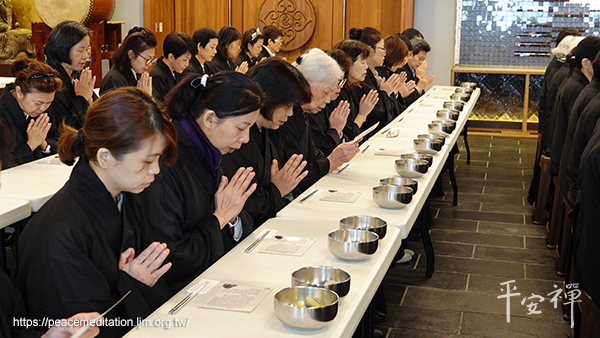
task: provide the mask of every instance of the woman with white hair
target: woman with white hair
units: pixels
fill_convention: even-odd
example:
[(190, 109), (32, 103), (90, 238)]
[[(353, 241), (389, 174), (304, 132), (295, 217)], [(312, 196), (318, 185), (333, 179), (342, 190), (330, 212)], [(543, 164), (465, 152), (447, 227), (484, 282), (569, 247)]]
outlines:
[(295, 106), (293, 114), (284, 125), (279, 128), (279, 134), (284, 150), (285, 161), (295, 154), (301, 154), (307, 162), (308, 175), (301, 181), (292, 195), (297, 196), (323, 176), (332, 171), (344, 163), (350, 161), (358, 152), (358, 142), (349, 142), (340, 144), (333, 150), (329, 156), (325, 156), (315, 145), (312, 139), (307, 120), (305, 114), (315, 114), (322, 110), (332, 99), (336, 94), (338, 89), (343, 83), (344, 74), (335, 60), (323, 51), (314, 47), (298, 58), (294, 64), (306, 79), (309, 84), (312, 98), (309, 103)]

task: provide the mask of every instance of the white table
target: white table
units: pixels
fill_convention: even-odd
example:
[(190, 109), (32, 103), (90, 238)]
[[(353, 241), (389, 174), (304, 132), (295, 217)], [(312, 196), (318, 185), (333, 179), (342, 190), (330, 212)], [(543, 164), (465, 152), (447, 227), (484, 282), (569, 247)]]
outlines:
[(73, 167), (62, 164), (56, 155), (52, 155), (38, 160), (1, 171), (0, 176), (0, 197), (7, 198), (11, 198), (24, 199), (30, 201), (32, 212), (37, 212), (45, 202), (49, 200), (60, 188), (62, 188), (70, 176)]
[(5, 227), (20, 221), (30, 216), (31, 214), (31, 209), (29, 200), (5, 198), (0, 198), (0, 269), (6, 268), (6, 259), (5, 236), (4, 238), (5, 231)]
[[(262, 287), (270, 287), (272, 290), (260, 304), (250, 313), (214, 310), (199, 307), (218, 288), (213, 288), (206, 294), (196, 296), (174, 316), (167, 312), (186, 296), (185, 290), (176, 295), (148, 317), (149, 321), (190, 318), (186, 328), (171, 328), (166, 331), (162, 328), (153, 327), (135, 328), (126, 337), (158, 337), (162, 338), (166, 335), (175, 337), (271, 337), (275, 338), (305, 336), (309, 333), (311, 337), (350, 337), (355, 330), (379, 285), (383, 279), (400, 244), (400, 231), (394, 227), (389, 227), (385, 238), (380, 241), (377, 252), (365, 261), (343, 261), (332, 255), (327, 248), (327, 233), (339, 227), (337, 221), (274, 218), (263, 224), (255, 233), (260, 233), (262, 228), (278, 230), (277, 234), (282, 235), (317, 239), (311, 248), (301, 257), (265, 254), (259, 252), (269, 244), (269, 240), (264, 240), (250, 253), (243, 252), (254, 240), (254, 236), (250, 236), (198, 277), (192, 284), (196, 283), (204, 278), (218, 280), (222, 283), (232, 283)], [(291, 286), (291, 272), (306, 266), (331, 266), (346, 270), (351, 276), (351, 285), (349, 294), (341, 300), (336, 318), (325, 328), (314, 331), (300, 331), (289, 328), (278, 320), (274, 311), (274, 295), (280, 289)]]
[(0, 89), (4, 89), (5, 88), (7, 84), (13, 83), (15, 79), (14, 77), (0, 77)]

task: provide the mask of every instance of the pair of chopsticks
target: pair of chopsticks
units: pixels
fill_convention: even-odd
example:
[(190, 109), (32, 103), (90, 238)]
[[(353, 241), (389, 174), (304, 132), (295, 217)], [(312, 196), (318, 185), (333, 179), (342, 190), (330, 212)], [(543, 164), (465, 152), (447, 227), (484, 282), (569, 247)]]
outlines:
[(343, 167), (338, 170), (337, 170), (336, 174), (339, 174), (350, 166), (350, 163), (347, 163), (347, 164), (343, 166)]
[(181, 301), (174, 307), (169, 311), (169, 314), (174, 314), (178, 311), (185, 305), (200, 292), (209, 284), (209, 281), (206, 281), (199, 286), (191, 293), (190, 293)]
[(299, 203), (302, 203), (312, 196), (316, 193), (317, 193), (318, 189), (314, 189), (313, 191), (299, 201)]
[(269, 231), (267, 231), (264, 233), (258, 238), (249, 246), (246, 248), (245, 252), (247, 253), (251, 252), (254, 248), (255, 247), (271, 232)]

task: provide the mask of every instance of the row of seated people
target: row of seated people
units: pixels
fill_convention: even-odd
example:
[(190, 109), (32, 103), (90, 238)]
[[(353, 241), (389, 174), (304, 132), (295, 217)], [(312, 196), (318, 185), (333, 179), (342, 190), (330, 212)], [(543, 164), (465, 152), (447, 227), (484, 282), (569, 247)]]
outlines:
[[(32, 159), (54, 152), (68, 165), (76, 164), (66, 185), (31, 218), (20, 237), (18, 283), (31, 318), (66, 318), (84, 311), (104, 311), (130, 290), (131, 294), (108, 315), (112, 318), (143, 318), (190, 282), (245, 237), (320, 178), (357, 155), (359, 142), (353, 142), (355, 135), (378, 122), (381, 128), (394, 118), (434, 80), (423, 75), (424, 59), (430, 47), (420, 37), (411, 41), (399, 34), (386, 38), (374, 28), (351, 29), (350, 39), (338, 42), (331, 52), (312, 48), (292, 63), (273, 56), (252, 65), (245, 75), (241, 69), (229, 68), (209, 74), (211, 52), (199, 48), (220, 48), (221, 34), (197, 44), (195, 56), (189, 49), (177, 58), (171, 51), (162, 60), (171, 72), (178, 73), (168, 64), (187, 54), (197, 61), (205, 74), (191, 73), (178, 79), (160, 103), (152, 96), (154, 83), (147, 70), (154, 62), (156, 40), (146, 28), (133, 28), (115, 55), (114, 67), (104, 79), (99, 99), (91, 92), (94, 78), (85, 65), (90, 32), (74, 22), (62, 22), (51, 33), (46, 48), (57, 38), (67, 60), (58, 64), (21, 61), (14, 64), (15, 83), (2, 93), (0, 114), (16, 137), (9, 140), (15, 146), (5, 146), (13, 156), (2, 163), (20, 162), (18, 149), (29, 147)], [(74, 120), (54, 118), (52, 107), (60, 95), (70, 99)], [(101, 327), (100, 336), (120, 336), (128, 327)], [(55, 126), (62, 126), (57, 144), (49, 134)], [(171, 33), (169, 37), (187, 44), (184, 33)], [(224, 45), (226, 51), (239, 43), (239, 39)], [(189, 56), (177, 69), (188, 68)], [(119, 60), (125, 64), (124, 72), (118, 68)], [(22, 124), (11, 125), (12, 118)]]
[[(600, 117), (600, 38), (590, 36), (584, 37), (575, 29), (566, 29), (559, 34), (556, 47), (553, 51), (554, 57), (546, 69), (540, 102), (540, 118), (539, 131), (541, 135), (540, 148), (541, 154), (550, 158), (549, 173), (558, 182), (554, 189), (554, 194), (558, 194), (558, 201), (565, 204), (571, 212), (569, 217), (572, 225), (564, 225), (572, 228), (573, 234), (569, 245), (575, 269), (575, 279), (567, 282), (576, 282), (600, 308), (600, 286), (599, 253), (596, 241), (600, 236), (597, 225), (599, 205), (598, 191), (600, 187), (598, 164), (600, 151), (600, 128), (598, 124)], [(530, 191), (530, 200), (535, 200), (537, 191), (534, 186)], [(563, 214), (552, 217), (563, 217)], [(534, 178), (533, 186), (537, 183)]]

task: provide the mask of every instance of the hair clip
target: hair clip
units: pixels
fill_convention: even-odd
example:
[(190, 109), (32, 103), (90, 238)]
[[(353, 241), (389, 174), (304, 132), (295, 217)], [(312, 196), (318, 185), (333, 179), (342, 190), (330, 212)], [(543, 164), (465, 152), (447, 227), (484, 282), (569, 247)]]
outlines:
[(129, 32), (130, 34), (140, 32), (142, 31), (142, 28), (138, 26), (133, 26), (135, 27), (131, 28), (130, 32)]
[(56, 76), (55, 74), (51, 73), (47, 73), (45, 74), (37, 74), (29, 77), (30, 81), (32, 79), (34, 79), (51, 78)]
[(296, 64), (299, 65), (301, 64), (302, 60), (302, 56), (298, 56), (296, 60)]
[(257, 28), (255, 32), (251, 35), (251, 41), (255, 41), (257, 39), (258, 35), (260, 35), (261, 34), (260, 29), (261, 28)]
[(209, 77), (208, 74), (205, 74), (200, 77), (197, 77), (189, 83), (194, 88), (198, 88), (198, 86), (203, 85), (201, 86), (206, 87), (208, 78)]

